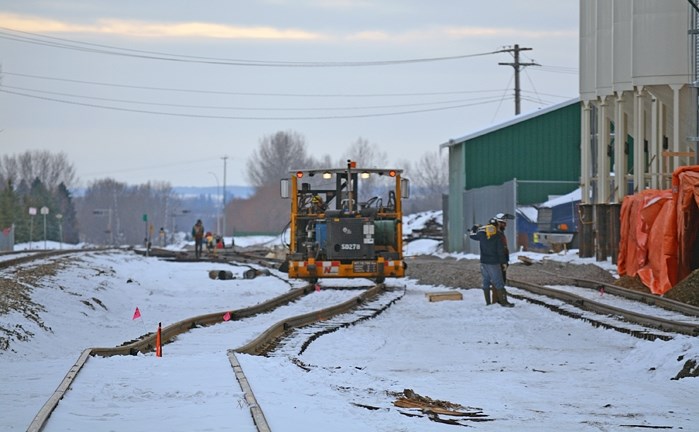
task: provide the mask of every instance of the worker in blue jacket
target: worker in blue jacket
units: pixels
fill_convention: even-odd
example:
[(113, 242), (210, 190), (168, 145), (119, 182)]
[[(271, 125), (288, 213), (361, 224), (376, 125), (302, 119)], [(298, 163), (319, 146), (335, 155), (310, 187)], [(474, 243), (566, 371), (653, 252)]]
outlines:
[(504, 232), (507, 215), (500, 213), (490, 220), (488, 225), (482, 226), (478, 225), (474, 225), (471, 229), (469, 237), (474, 240), (479, 241), (480, 249), (480, 266), (482, 278), (482, 287), (484, 294), (486, 305), (491, 305), (490, 295), (491, 283), (494, 288), (498, 302), (501, 306), (508, 307), (513, 307), (514, 305), (508, 301), (504, 284), (505, 282), (505, 271), (509, 262), (509, 252), (507, 248), (507, 241)]

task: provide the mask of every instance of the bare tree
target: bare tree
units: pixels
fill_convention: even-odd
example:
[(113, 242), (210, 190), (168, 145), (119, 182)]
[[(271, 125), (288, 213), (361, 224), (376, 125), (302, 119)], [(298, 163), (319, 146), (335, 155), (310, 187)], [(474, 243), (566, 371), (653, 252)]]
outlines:
[(340, 166), (344, 166), (344, 165), (348, 159), (357, 162), (357, 167), (370, 168), (376, 168), (385, 167), (387, 159), (387, 156), (385, 152), (379, 150), (378, 146), (374, 144), (370, 144), (368, 140), (360, 137), (344, 152), (339, 162)]
[[(391, 168), (386, 166), (387, 156), (385, 152), (379, 150), (378, 146), (370, 144), (368, 140), (359, 137), (343, 154), (338, 167), (344, 167), (348, 160), (356, 162), (358, 168)], [(374, 196), (378, 196), (382, 194), (383, 190), (379, 185), (379, 180), (375, 177), (371, 177), (362, 181), (362, 187), (359, 195), (359, 199), (364, 200)]]
[(417, 163), (417, 168), (414, 173), (415, 182), (430, 195), (440, 195), (448, 190), (448, 178), (449, 174), (448, 167), (448, 159), (444, 156), (440, 155), (438, 151), (425, 153)]
[(411, 210), (415, 211), (434, 210), (442, 207), (442, 195), (448, 191), (448, 159), (444, 156), (440, 155), (438, 151), (425, 153), (415, 165), (406, 170), (411, 179), (412, 185)]
[(162, 182), (147, 183), (135, 186), (129, 186), (111, 179), (103, 179), (92, 183), (86, 190), (77, 207), (77, 214), (81, 224), (81, 230), (84, 241), (101, 244), (143, 244), (145, 238), (153, 239), (160, 227), (165, 227), (167, 220), (169, 202), (176, 199), (170, 183)]
[(281, 199), (279, 193), (279, 183), (264, 186), (257, 189), (254, 195), (246, 199), (236, 199), (231, 201), (227, 207), (227, 216), (232, 222), (233, 229), (235, 233), (247, 232), (279, 233), (289, 221), (290, 204), (289, 200)]
[(62, 183), (69, 188), (76, 182), (76, 172), (74, 166), (69, 162), (65, 153), (52, 153), (48, 151), (36, 151), (29, 151), (16, 155), (4, 155), (0, 161), (0, 178), (7, 180), (12, 180), (14, 184), (18, 184), (22, 181), (29, 183), (38, 178), (47, 189), (53, 191)]
[(304, 136), (292, 131), (280, 132), (261, 138), (259, 147), (247, 162), (247, 173), (249, 181), (254, 187), (259, 188), (272, 184), (277, 184), (281, 178), (288, 178), (290, 170), (298, 168), (305, 168), (314, 164), (313, 160), (307, 156)]
[(314, 163), (313, 167), (316, 168), (334, 168), (335, 166), (330, 156), (326, 154), (319, 158), (312, 163)]

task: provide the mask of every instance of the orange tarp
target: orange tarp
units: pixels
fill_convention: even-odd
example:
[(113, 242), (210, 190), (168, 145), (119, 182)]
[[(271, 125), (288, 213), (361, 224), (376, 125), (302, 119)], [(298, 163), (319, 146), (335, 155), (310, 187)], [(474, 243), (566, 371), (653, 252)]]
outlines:
[(678, 169), (673, 174), (673, 190), (645, 190), (635, 195), (626, 197), (622, 203), (619, 252), (617, 266), (620, 275), (637, 276), (653, 293), (663, 295), (692, 271), (692, 251), (696, 249), (697, 233), (699, 226), (699, 166), (686, 166)]
[(672, 183), (673, 198), (677, 204), (678, 250), (678, 277), (680, 281), (689, 275), (699, 264), (699, 257), (697, 251), (697, 247), (699, 228), (699, 166), (686, 166), (677, 169), (673, 174)]
[(655, 294), (661, 294), (669, 290), (676, 281), (670, 282), (666, 269), (667, 265), (659, 265), (666, 260), (659, 258), (669, 251), (676, 250), (676, 243), (667, 245), (662, 241), (668, 235), (673, 238), (675, 232), (665, 225), (672, 216), (672, 194), (670, 190), (645, 190), (635, 195), (625, 197), (621, 210), (621, 220), (619, 257), (617, 263), (619, 275), (639, 276), (645, 285), (649, 287)]

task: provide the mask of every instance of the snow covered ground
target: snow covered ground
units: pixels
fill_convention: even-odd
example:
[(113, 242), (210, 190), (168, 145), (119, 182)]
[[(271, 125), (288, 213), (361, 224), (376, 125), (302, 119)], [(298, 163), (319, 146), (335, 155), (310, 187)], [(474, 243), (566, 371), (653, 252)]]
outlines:
[[(645, 341), (552, 313), (537, 305), (519, 301), (514, 309), (484, 306), (480, 289), (461, 290), (463, 301), (428, 302), (424, 294), (446, 290), (442, 287), (425, 286), (409, 279), (388, 281), (406, 292), (402, 298), (378, 317), (318, 338), (299, 358), (311, 369), (306, 371), (283, 357), (237, 356), (273, 431), (459, 431), (459, 426), (433, 422), (418, 412), (393, 406), (397, 394), (408, 388), (421, 395), (462, 405), (463, 411), (481, 413), (488, 422), (458, 421), (480, 431), (613, 431), (646, 430), (651, 427), (697, 431), (699, 378), (673, 379), (688, 358), (699, 358), (699, 343), (696, 337), (678, 336), (669, 341)], [(272, 276), (224, 281), (208, 279), (208, 271), (222, 266), (209, 263), (172, 263), (125, 252), (92, 253), (42, 281), (32, 291), (31, 298), (45, 308), (38, 316), (50, 332), (15, 312), (0, 316), (2, 326), (20, 325), (36, 334), (29, 341), (12, 343), (10, 351), (0, 352), (0, 430), (23, 431), (86, 347), (118, 345), (151, 331), (190, 316), (251, 306), (300, 285), (275, 272)], [(46, 431), (254, 431), (248, 409), (226, 354), (284, 317), (296, 315), (309, 305), (319, 307), (340, 302), (357, 293), (332, 289), (339, 282), (323, 282), (323, 288), (303, 300), (251, 320), (234, 321), (190, 331), (164, 347), (163, 358), (146, 355), (90, 359), (50, 419)], [(435, 241), (417, 240), (406, 246), (407, 253), (444, 255)], [(579, 260), (575, 250), (563, 255), (551, 255), (546, 258), (594, 264), (594, 260)], [(225, 268), (237, 274), (248, 268), (242, 265)], [(142, 318), (132, 319), (137, 306)]]

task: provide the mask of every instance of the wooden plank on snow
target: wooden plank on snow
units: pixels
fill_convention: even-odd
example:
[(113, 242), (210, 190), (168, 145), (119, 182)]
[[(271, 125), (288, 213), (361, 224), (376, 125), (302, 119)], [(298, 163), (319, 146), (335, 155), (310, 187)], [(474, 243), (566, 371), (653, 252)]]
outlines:
[(440, 292), (426, 293), (426, 296), (430, 302), (433, 302), (449, 300), (462, 300), (463, 298), (462, 293), (455, 291), (450, 291), (448, 292)]

